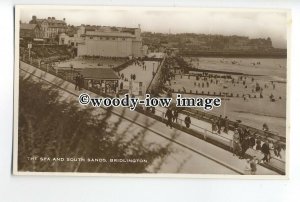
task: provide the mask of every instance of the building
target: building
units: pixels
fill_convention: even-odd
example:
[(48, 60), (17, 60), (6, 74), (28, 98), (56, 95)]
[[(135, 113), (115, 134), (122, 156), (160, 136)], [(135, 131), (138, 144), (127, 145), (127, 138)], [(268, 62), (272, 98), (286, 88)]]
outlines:
[(63, 33), (59, 35), (59, 45), (68, 45), (76, 47), (78, 47), (79, 44), (84, 44), (84, 37), (77, 33), (75, 34), (71, 34), (71, 35), (67, 33)]
[(34, 40), (32, 39), (37, 39), (42, 38), (43, 34), (41, 28), (38, 24), (31, 24), (25, 23), (21, 23), (20, 26), (20, 38)]
[(73, 44), (77, 49), (77, 56), (92, 56), (115, 57), (129, 57), (131, 56), (136, 57), (140, 57), (144, 55), (147, 51), (147, 47), (142, 46), (141, 31), (140, 27), (138, 28), (113, 27), (103, 26), (87, 26), (83, 25), (78, 28), (77, 33), (72, 36), (65, 34), (61, 34), (59, 38), (59, 44), (64, 45), (68, 44), (69, 45)]
[(112, 69), (108, 68), (85, 68), (81, 70), (79, 70), (79, 71), (81, 75), (83, 75), (86, 85), (88, 84), (88, 81), (90, 81), (93, 87), (100, 90), (100, 92), (109, 93), (117, 92), (117, 89), (119, 81), (119, 77)]
[(36, 24), (40, 26), (43, 34), (43, 38), (49, 41), (50, 41), (54, 42), (57, 38), (58, 39), (59, 34), (66, 32), (67, 28), (67, 25), (65, 21), (65, 17), (63, 20), (58, 20), (54, 18), (56, 17), (49, 17), (46, 19), (37, 19), (37, 17), (36, 16), (32, 16), (32, 20), (28, 23), (31, 24)]

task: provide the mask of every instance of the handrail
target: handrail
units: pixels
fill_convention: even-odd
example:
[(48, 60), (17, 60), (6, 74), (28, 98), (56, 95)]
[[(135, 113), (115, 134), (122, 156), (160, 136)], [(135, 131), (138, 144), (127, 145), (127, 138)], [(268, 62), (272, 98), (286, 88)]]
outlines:
[[(209, 132), (211, 134), (219, 136), (222, 138), (226, 139), (230, 141), (232, 141), (232, 139), (226, 137), (219, 134), (215, 134), (215, 133), (207, 129), (200, 126), (196, 125), (192, 123), (189, 125), (196, 127), (194, 128), (198, 128), (205, 131), (205, 132)], [(163, 117), (164, 117), (165, 112), (162, 111), (158, 109), (155, 110), (158, 111), (162, 113)], [(177, 120), (180, 120), (182, 124), (183, 122), (184, 124), (184, 120), (178, 117)]]
[[(279, 140), (281, 143), (285, 145), (286, 139), (286, 138), (273, 133), (269, 131), (267, 132), (241, 123), (239, 123), (239, 127), (245, 128), (249, 128), (250, 130), (255, 132), (261, 136), (266, 138), (267, 139), (268, 137), (273, 139), (275, 142)], [(219, 117), (213, 114), (205, 112), (201, 112), (201, 111), (189, 108), (185, 108), (183, 111), (183, 113), (186, 111), (193, 113), (194, 116), (192, 117), (199, 119), (201, 119), (201, 117), (195, 117), (196, 115), (204, 117), (206, 117), (206, 119), (218, 119)], [(235, 122), (230, 120), (228, 120), (229, 122), (229, 127), (232, 128), (233, 128)], [(203, 117), (202, 120), (204, 119)]]
[(166, 56), (164, 56), (164, 57), (160, 64), (157, 68), (155, 74), (152, 78), (146, 90), (146, 92), (149, 92), (149, 88), (151, 87), (153, 81), (158, 74), (157, 74), (160, 70), (164, 63), (166, 58)]
[[(205, 133), (207, 133), (211, 134), (212, 137), (217, 136), (218, 136), (226, 140), (230, 143), (232, 142), (232, 139), (229, 138), (221, 135), (222, 134), (215, 133), (210, 130), (207, 129), (199, 126), (192, 123), (190, 125), (195, 127), (196, 128), (200, 128), (198, 129), (204, 130)], [(284, 163), (286, 162), (281, 159), (277, 158), (273, 156), (270, 156), (270, 158), (276, 160), (280, 162)], [(184, 122), (184, 120), (180, 118), (176, 118), (179, 120), (180, 120), (181, 124), (180, 124), (177, 122), (176, 124), (181, 125), (179, 126), (184, 127), (186, 126), (182, 126)], [(161, 112), (163, 120), (164, 118), (165, 120), (164, 115), (166, 113), (158, 109), (154, 110), (160, 112)], [(229, 146), (232, 150), (232, 146), (231, 144)], [(192, 130), (194, 129), (192, 128), (188, 128)], [(152, 113), (150, 112), (149, 112), (150, 114)], [(174, 124), (176, 123), (172, 123)]]

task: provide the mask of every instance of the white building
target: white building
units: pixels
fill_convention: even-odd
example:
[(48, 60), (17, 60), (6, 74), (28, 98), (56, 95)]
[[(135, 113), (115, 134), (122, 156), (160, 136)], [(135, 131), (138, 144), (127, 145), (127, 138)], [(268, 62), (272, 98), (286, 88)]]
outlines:
[(59, 45), (70, 45), (76, 47), (79, 45), (77, 44), (84, 44), (84, 37), (81, 37), (79, 33), (72, 35), (74, 36), (69, 36), (68, 34), (64, 33), (63, 33), (59, 35)]
[(77, 34), (71, 37), (65, 34), (60, 34), (60, 44), (65, 44), (74, 45), (77, 49), (77, 56), (93, 56), (116, 57), (131, 57), (129, 56), (137, 57), (141, 57), (147, 53), (147, 47), (142, 45), (141, 32), (140, 28), (109, 27), (103, 26), (82, 26), (77, 30)]

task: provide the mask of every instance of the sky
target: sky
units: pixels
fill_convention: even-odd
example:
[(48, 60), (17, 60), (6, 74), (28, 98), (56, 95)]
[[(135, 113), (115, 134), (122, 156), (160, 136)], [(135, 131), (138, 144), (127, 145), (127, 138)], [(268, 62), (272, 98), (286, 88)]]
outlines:
[(287, 14), (285, 10), (262, 10), (254, 9), (250, 10), (240, 9), (213, 9), (170, 7), (82, 7), (53, 7), (49, 6), (45, 7), (40, 7), (28, 6), (20, 8), (20, 20), (23, 22), (29, 22), (34, 14), (39, 18), (55, 17), (57, 19), (61, 19), (66, 18), (67, 24), (74, 25), (88, 24), (93, 25), (132, 27), (136, 27), (140, 24), (142, 31), (146, 31), (166, 33), (192, 33), (213, 34), (246, 36), (250, 38), (264, 38), (271, 37), (274, 47), (279, 48), (286, 48), (288, 20)]

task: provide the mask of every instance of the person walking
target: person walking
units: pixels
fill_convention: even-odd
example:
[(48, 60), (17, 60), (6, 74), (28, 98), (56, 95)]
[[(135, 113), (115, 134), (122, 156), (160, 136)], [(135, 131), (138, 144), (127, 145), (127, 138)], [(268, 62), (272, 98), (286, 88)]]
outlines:
[(256, 145), (255, 150), (261, 150), (261, 141), (258, 137), (256, 140)]
[(75, 77), (75, 90), (77, 90), (77, 88), (80, 89), (79, 85), (80, 81), (80, 74), (78, 73)]
[(81, 90), (84, 86), (84, 79), (83, 75), (80, 75), (79, 82), (79, 90)]
[(247, 159), (245, 165), (244, 174), (246, 175), (250, 175), (251, 173), (251, 165), (250, 164), (251, 160), (249, 159)]
[(265, 123), (264, 122), (262, 130), (266, 132), (270, 131), (269, 130), (269, 128), (267, 124)]
[(235, 129), (232, 142), (233, 152), (233, 156), (239, 156), (240, 152), (240, 140), (239, 133), (237, 129)]
[(249, 137), (247, 136), (241, 143), (241, 153), (240, 157), (241, 159), (244, 158), (245, 154), (249, 147), (250, 141)]
[(152, 107), (151, 109), (151, 113), (154, 114), (155, 114), (155, 107)]
[(251, 175), (255, 175), (257, 170), (257, 164), (255, 156), (254, 156), (250, 162), (251, 173), (250, 171)]
[(228, 134), (229, 128), (229, 121), (227, 115), (224, 120), (224, 131), (227, 135)]
[(184, 121), (187, 128), (189, 128), (191, 123), (191, 120), (189, 115), (186, 116)]
[(90, 80), (88, 80), (88, 89), (89, 91), (92, 87), (92, 81)]
[(255, 139), (256, 135), (254, 133), (253, 136), (250, 136), (249, 141), (249, 148), (254, 148), (256, 140)]
[(214, 118), (212, 121), (212, 132), (215, 133), (216, 133), (218, 129), (217, 122)]
[(169, 107), (166, 112), (165, 116), (167, 119), (166, 126), (170, 126), (171, 129), (172, 127), (172, 120), (173, 116), (172, 111)]
[(177, 124), (178, 118), (178, 111), (176, 108), (173, 112), (173, 122), (177, 121), (176, 122)]
[(275, 156), (278, 156), (276, 157), (282, 158), (281, 153), (282, 148), (279, 141), (277, 141), (274, 145), (274, 152)]
[(221, 129), (223, 121), (222, 122), (223, 119), (221, 114), (218, 120), (218, 133), (220, 134), (221, 133)]
[(262, 146), (261, 150), (264, 155), (264, 158), (262, 160), (265, 162), (269, 162), (270, 160), (270, 150), (269, 143), (266, 139), (266, 141)]

